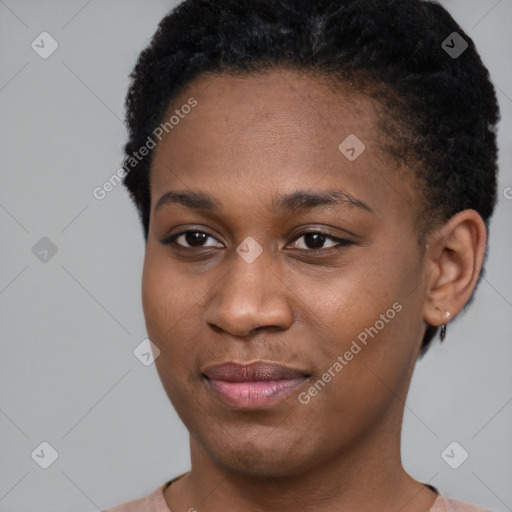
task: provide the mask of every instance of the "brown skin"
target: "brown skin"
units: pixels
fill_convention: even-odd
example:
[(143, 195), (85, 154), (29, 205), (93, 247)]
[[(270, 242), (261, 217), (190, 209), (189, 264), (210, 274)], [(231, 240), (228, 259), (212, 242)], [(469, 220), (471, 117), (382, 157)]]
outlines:
[[(173, 103), (172, 111), (193, 96), (199, 103), (157, 146), (151, 173), (152, 205), (142, 284), (143, 306), (149, 338), (162, 350), (155, 363), (166, 393), (190, 433), (192, 471), (166, 489), (165, 500), (173, 512), (195, 508), (200, 512), (252, 511), (342, 510), (424, 512), (432, 506), (436, 494), (404, 472), (400, 457), (400, 438), (404, 405), (426, 324), (443, 325), (448, 310), (452, 320), (471, 296), (481, 268), (487, 233), (481, 217), (471, 209), (461, 212), (427, 237), (428, 247), (419, 243), (415, 219), (421, 203), (417, 188), (401, 177), (396, 165), (379, 148), (375, 106), (370, 100), (341, 88), (336, 91), (319, 79), (286, 70), (245, 77), (204, 74), (189, 84)], [(245, 363), (261, 359), (274, 361), (311, 374), (309, 382), (283, 400), (266, 409), (243, 411), (228, 407), (211, 394), (200, 374), (206, 366), (229, 361)], [(373, 213), (351, 204), (286, 213), (273, 209), (272, 197), (299, 190), (322, 191), (340, 189), (369, 205)], [(299, 393), (308, 390), (366, 328), (372, 326), (397, 301), (403, 308), (307, 405), (298, 401)], [(176, 204), (167, 204), (155, 211), (157, 200), (169, 190), (204, 192), (223, 204), (219, 212), (198, 211)], [(367, 148), (355, 161), (348, 161), (337, 148), (341, 141), (354, 132)], [(250, 235), (264, 251), (253, 263), (247, 263), (234, 250)], [(343, 238), (350, 232), (353, 243), (335, 251), (336, 241), (315, 242), (303, 236), (306, 230)], [(194, 238), (181, 236), (171, 245), (161, 244), (161, 239), (188, 229), (206, 231), (210, 237), (194, 244)]]

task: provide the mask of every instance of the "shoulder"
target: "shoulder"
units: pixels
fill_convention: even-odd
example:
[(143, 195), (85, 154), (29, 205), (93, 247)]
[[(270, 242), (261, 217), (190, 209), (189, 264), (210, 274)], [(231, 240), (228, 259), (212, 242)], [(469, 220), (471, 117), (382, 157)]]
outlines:
[(143, 497), (129, 501), (126, 501), (110, 508), (104, 510), (103, 512), (144, 512), (148, 511), (147, 504), (147, 496)]
[(146, 496), (129, 501), (124, 502), (104, 510), (103, 512), (170, 512), (164, 499), (163, 490), (166, 484), (163, 484)]
[(104, 510), (101, 512), (171, 512), (164, 498), (164, 491), (167, 486), (186, 475), (189, 472), (185, 472), (175, 477), (156, 488), (156, 489), (146, 496), (121, 503), (113, 507)]
[(452, 498), (448, 498), (439, 494), (432, 507), (429, 512), (496, 512), (489, 509), (481, 507), (481, 506), (465, 502)]

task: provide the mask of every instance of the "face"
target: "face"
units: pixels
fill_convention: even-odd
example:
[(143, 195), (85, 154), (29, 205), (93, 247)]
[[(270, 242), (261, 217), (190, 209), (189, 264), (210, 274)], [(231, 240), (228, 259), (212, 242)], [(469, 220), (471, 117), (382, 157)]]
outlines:
[[(399, 442), (385, 433), (400, 426), (405, 397), (425, 326), (422, 316), (424, 266), (414, 222), (418, 200), (414, 187), (399, 174), (396, 164), (381, 151), (376, 109), (370, 100), (343, 88), (334, 89), (319, 79), (286, 71), (242, 77), (206, 74), (191, 82), (173, 103), (168, 115), (180, 109), (181, 118), (156, 147), (151, 172), (151, 214), (142, 281), (143, 307), (149, 337), (161, 352), (155, 363), (166, 392), (191, 435), (196, 448), (221, 467), (247, 474), (273, 476), (296, 474), (370, 445)], [(181, 109), (192, 97), (198, 103), (191, 109)]]

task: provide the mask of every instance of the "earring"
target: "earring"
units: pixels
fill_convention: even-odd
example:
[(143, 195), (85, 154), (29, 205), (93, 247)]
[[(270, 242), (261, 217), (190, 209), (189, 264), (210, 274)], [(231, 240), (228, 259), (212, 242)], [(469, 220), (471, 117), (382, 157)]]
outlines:
[[(446, 323), (441, 326), (440, 337), (440, 341), (443, 342), (446, 336)], [(448, 319), (451, 315), (451, 314), (448, 310), (445, 314), (445, 317)]]

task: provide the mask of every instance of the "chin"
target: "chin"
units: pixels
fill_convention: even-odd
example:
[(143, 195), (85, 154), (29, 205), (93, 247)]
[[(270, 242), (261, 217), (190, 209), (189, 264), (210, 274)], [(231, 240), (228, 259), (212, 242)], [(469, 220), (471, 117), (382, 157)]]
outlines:
[(279, 437), (274, 430), (274, 436), (269, 433), (256, 434), (253, 430), (250, 435), (240, 432), (230, 435), (229, 431), (214, 439), (201, 439), (201, 445), (211, 459), (215, 460), (216, 464), (228, 471), (252, 477), (271, 478), (288, 477), (295, 476), (312, 468), (317, 455), (311, 446), (306, 446), (297, 439), (284, 439)]

